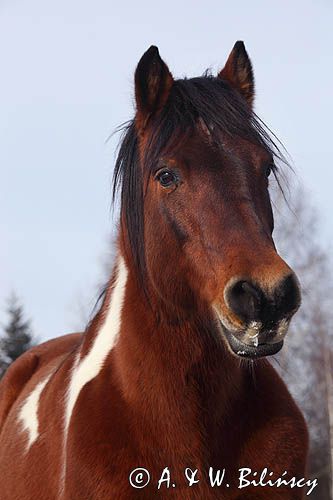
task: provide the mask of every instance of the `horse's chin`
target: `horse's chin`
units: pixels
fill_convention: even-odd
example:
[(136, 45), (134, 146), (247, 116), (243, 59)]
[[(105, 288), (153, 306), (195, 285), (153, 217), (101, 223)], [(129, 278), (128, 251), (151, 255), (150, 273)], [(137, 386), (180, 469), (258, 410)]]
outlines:
[(238, 357), (242, 358), (253, 359), (257, 359), (262, 357), (271, 356), (276, 354), (280, 351), (283, 346), (283, 340), (275, 342), (267, 343), (263, 343), (256, 345), (250, 345), (243, 342), (233, 333), (228, 329), (220, 322), (224, 337), (232, 353)]

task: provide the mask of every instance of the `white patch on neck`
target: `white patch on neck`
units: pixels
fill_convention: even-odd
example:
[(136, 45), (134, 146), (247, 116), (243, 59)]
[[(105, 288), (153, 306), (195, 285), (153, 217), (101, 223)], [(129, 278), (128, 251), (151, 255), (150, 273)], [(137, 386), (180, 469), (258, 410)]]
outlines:
[(24, 430), (28, 432), (28, 440), (27, 444), (26, 451), (28, 451), (32, 445), (37, 439), (39, 434), (38, 410), (40, 397), (43, 390), (50, 378), (52, 374), (51, 372), (43, 381), (39, 382), (30, 394), (26, 399), (22, 406), (20, 411), (18, 417), (22, 424)]
[(73, 410), (82, 388), (90, 381), (96, 377), (102, 369), (105, 359), (115, 344), (117, 340), (121, 325), (121, 315), (125, 292), (128, 272), (123, 257), (118, 258), (116, 281), (112, 293), (105, 320), (95, 338), (92, 346), (88, 354), (80, 361), (78, 357), (74, 367), (67, 395), (67, 403), (65, 411), (65, 441), (66, 443), (67, 434)]

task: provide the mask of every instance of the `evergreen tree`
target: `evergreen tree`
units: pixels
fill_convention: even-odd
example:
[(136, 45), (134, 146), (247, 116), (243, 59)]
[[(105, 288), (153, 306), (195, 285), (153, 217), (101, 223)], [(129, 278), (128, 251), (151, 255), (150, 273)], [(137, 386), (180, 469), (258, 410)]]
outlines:
[(13, 294), (10, 298), (7, 310), (8, 318), (8, 323), (3, 328), (3, 333), (0, 339), (0, 376), (2, 376), (10, 364), (33, 345), (33, 336), (32, 336), (30, 320), (26, 319), (25, 318), (24, 310), (17, 297)]

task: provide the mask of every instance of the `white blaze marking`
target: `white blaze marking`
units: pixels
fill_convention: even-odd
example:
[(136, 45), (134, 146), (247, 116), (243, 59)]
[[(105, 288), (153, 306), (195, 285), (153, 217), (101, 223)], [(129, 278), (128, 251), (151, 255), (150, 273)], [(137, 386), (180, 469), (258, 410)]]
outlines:
[(43, 381), (39, 382), (30, 394), (26, 399), (21, 409), (18, 418), (22, 421), (23, 429), (28, 432), (28, 436), (27, 451), (28, 451), (32, 444), (38, 439), (39, 433), (38, 410), (40, 397), (43, 390), (52, 374), (49, 374)]
[(121, 322), (121, 314), (123, 303), (128, 272), (123, 258), (119, 256), (117, 267), (117, 276), (110, 300), (105, 320), (94, 340), (93, 344), (88, 354), (74, 366), (67, 396), (67, 404), (65, 416), (65, 441), (67, 434), (68, 428), (73, 410), (82, 388), (90, 381), (96, 377), (99, 373), (107, 356), (115, 344), (120, 330)]

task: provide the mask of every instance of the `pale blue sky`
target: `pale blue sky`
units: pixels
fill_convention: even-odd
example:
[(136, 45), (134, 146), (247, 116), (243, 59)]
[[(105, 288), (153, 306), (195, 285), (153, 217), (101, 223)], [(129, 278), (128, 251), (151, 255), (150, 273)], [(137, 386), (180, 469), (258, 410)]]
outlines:
[(77, 324), (78, 300), (94, 299), (101, 272), (101, 262), (108, 248), (108, 235), (113, 225), (110, 213), (110, 183), (114, 158), (114, 140), (106, 145), (105, 140), (118, 124), (132, 116), (133, 70), (142, 53), (155, 43), (175, 76), (198, 75), (207, 67), (221, 68), (236, 39), (244, 40), (253, 62), (257, 85), (256, 110), (284, 142), (294, 161), (298, 175), (310, 191), (314, 203), (320, 209), (322, 241), (328, 245), (333, 237), (332, 202), (332, 95), (333, 81), (332, 58), (332, 2), (328, 0), (258, 1), (150, 1), (128, 2), (61, 0), (1, 0), (0, 5), (0, 154), (1, 174), (0, 195), (1, 235), (0, 256), (3, 270), (0, 283), (0, 303), (2, 308), (10, 290), (15, 289), (23, 301), (40, 338), (49, 338), (69, 331)]

